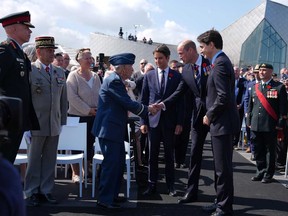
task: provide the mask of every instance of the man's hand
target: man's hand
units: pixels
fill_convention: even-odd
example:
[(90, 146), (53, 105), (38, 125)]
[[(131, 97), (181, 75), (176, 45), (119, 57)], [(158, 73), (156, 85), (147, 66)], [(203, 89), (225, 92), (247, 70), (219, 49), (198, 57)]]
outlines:
[(148, 107), (148, 111), (153, 115), (155, 115), (158, 111), (153, 105), (149, 105)]
[(182, 133), (183, 127), (180, 125), (176, 125), (175, 131), (174, 134), (176, 135), (180, 135)]
[(210, 124), (210, 122), (207, 116), (205, 115), (203, 118), (203, 124), (209, 126)]
[(148, 126), (146, 125), (142, 125), (141, 124), (140, 129), (142, 133), (143, 134), (147, 134), (148, 132)]
[(165, 108), (164, 104), (161, 102), (160, 103), (156, 103), (152, 104), (153, 108), (154, 106), (159, 112), (160, 110)]

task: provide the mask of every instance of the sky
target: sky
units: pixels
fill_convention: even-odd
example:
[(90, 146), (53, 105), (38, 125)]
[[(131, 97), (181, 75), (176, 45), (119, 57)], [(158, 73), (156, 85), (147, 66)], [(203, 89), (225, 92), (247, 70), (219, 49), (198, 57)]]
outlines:
[[(176, 45), (181, 41), (185, 39), (191, 39), (195, 41), (198, 35), (212, 28), (221, 31), (262, 3), (265, 0), (207, 0), (203, 1), (195, 0), (111, 0), (32, 0), (28, 1), (18, 0), (1, 0), (0, 7), (0, 18), (11, 13), (29, 10), (31, 15), (31, 22), (35, 27), (31, 36), (30, 42), (34, 42), (36, 36), (51, 36), (55, 37), (55, 42), (65, 47), (79, 49), (77, 48), (89, 47), (90, 33), (97, 32), (117, 37), (121, 26), (124, 33), (123, 37), (127, 38), (129, 34), (136, 35), (140, 41), (143, 37), (150, 38), (156, 42)], [(6, 36), (4, 30), (0, 26), (0, 41), (6, 40)], [(274, 0), (278, 2), (283, 2), (287, 4), (287, 0)]]

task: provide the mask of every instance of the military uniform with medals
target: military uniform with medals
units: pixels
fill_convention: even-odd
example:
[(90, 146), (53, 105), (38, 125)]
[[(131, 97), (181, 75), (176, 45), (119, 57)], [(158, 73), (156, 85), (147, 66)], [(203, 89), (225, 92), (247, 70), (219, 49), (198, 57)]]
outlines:
[[(254, 181), (261, 181), (261, 179), (263, 183), (270, 183), (274, 174), (275, 170), (275, 149), (277, 142), (277, 132), (276, 127), (283, 128), (286, 121), (287, 109), (287, 96), (285, 88), (283, 84), (275, 81), (271, 78), (269, 81), (265, 83), (262, 81), (253, 86), (251, 90), (251, 95), (249, 101), (247, 121), (247, 125), (251, 127), (251, 131), (253, 131), (251, 138), (255, 144), (255, 155), (257, 170), (256, 176), (251, 179)], [(272, 65), (268, 64), (261, 64), (260, 67), (266, 68), (273, 69)]]
[[(20, 98), (22, 101), (22, 114), (23, 118), (22, 122), (22, 127), (17, 130), (13, 131), (8, 131), (8, 141), (5, 143), (1, 143), (0, 147), (0, 151), (4, 157), (13, 163), (17, 154), (18, 149), (22, 139), (23, 132), (32, 129), (39, 129), (39, 126), (36, 114), (32, 104), (31, 95), (30, 85), (29, 80), (29, 74), (31, 71), (31, 63), (30, 61), (19, 45), (15, 40), (9, 38), (0, 44), (0, 89), (2, 95), (10, 97)], [(16, 23), (22, 23), (23, 20), (27, 22), (23, 23), (23, 24), (35, 27), (29, 23), (30, 19), (30, 15), (28, 11), (27, 12), (14, 14), (8, 16), (1, 19), (0, 20), (4, 28), (8, 25), (15, 24), (16, 20), (20, 20)]]

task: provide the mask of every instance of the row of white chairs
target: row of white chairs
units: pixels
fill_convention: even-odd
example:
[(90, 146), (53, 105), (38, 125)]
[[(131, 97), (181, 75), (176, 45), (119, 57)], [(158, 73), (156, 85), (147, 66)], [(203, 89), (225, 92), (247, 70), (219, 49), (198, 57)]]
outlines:
[[(84, 162), (84, 180), (85, 188), (87, 188), (87, 163), (86, 134), (87, 128), (86, 123), (79, 123), (75, 124), (69, 125), (64, 125), (60, 134), (59, 139), (58, 148), (59, 152), (63, 152), (57, 154), (57, 159), (56, 164), (66, 164), (65, 178), (66, 177), (67, 165), (70, 164), (79, 164), (79, 167), (83, 167), (83, 160)], [(95, 154), (93, 158), (92, 169), (92, 197), (96, 196), (95, 195), (95, 191), (96, 165), (101, 164), (104, 159), (99, 145), (98, 139), (96, 137), (95, 141), (94, 150)], [(126, 160), (127, 176), (127, 192), (126, 196), (129, 197), (129, 194), (131, 177), (130, 166), (131, 168), (130, 143), (125, 141)], [(15, 160), (14, 164), (16, 165), (28, 163), (28, 157), (27, 153), (18, 153)], [(27, 150), (27, 144), (24, 135), (19, 149)], [(82, 184), (79, 184), (79, 197), (82, 197)], [(80, 151), (83, 153), (75, 154), (71, 154), (72, 150)], [(79, 182), (83, 182), (83, 176), (81, 171), (80, 176)], [(135, 164), (131, 167), (133, 168), (132, 172), (135, 177)], [(128, 134), (130, 134), (130, 130), (128, 130)], [(73, 118), (72, 116), (68, 118)], [(57, 171), (57, 167), (55, 170)]]

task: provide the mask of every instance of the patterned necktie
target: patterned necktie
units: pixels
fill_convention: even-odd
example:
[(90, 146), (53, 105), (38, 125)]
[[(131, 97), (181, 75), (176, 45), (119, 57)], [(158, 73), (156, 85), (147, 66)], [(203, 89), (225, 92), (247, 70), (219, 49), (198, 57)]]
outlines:
[(46, 71), (49, 76), (50, 74), (50, 70), (49, 66), (46, 66), (45, 71)]
[(163, 95), (164, 94), (165, 86), (165, 78), (164, 73), (165, 75), (165, 70), (163, 70), (162, 69), (161, 74), (160, 78), (161, 76), (160, 90), (160, 94)]
[(195, 77), (195, 81), (197, 85), (198, 89), (200, 89), (200, 80), (201, 76), (199, 70), (199, 66), (195, 64), (194, 65), (194, 69)]

